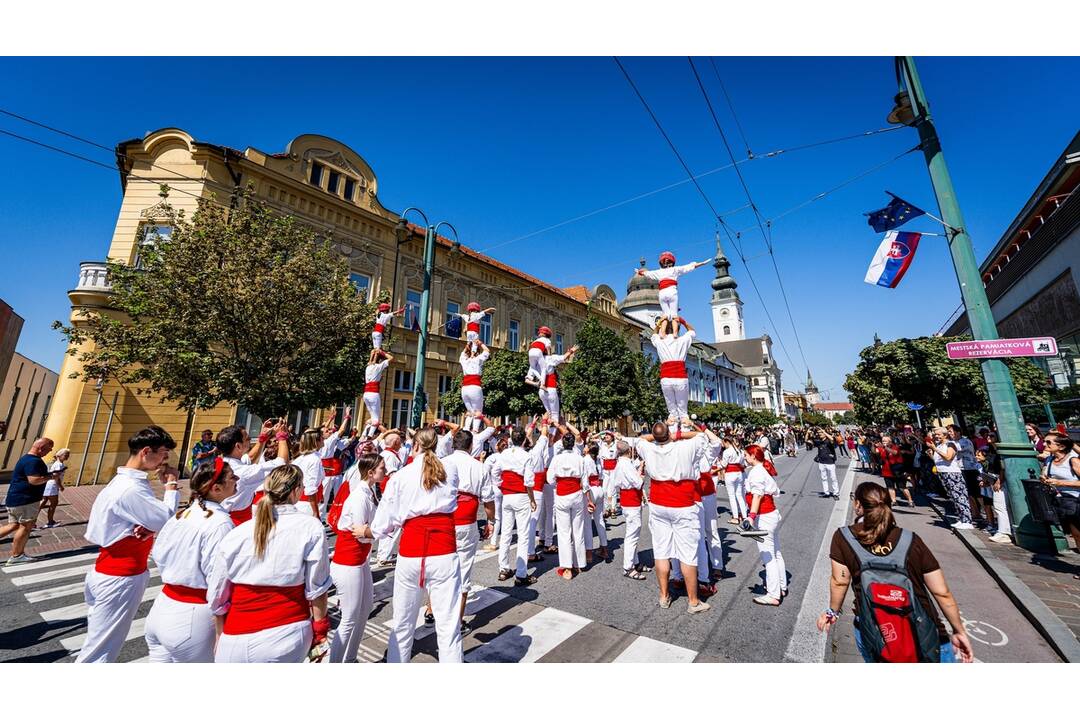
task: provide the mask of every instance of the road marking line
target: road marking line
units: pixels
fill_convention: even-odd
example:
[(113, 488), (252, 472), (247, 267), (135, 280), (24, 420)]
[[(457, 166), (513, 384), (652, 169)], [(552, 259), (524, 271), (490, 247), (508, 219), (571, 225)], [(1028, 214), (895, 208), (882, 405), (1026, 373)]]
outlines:
[[(40, 614), (43, 620), (50, 624), (60, 622), (82, 618), (86, 618), (88, 614), (88, 607), (85, 603), (81, 603), (41, 612)], [(154, 586), (146, 588), (143, 593), (140, 604), (156, 598), (162, 591), (163, 585)]]
[(12, 584), (16, 586), (20, 586), (43, 583), (66, 578), (84, 576), (89, 572), (92, 566), (79, 566), (81, 567), (68, 568), (39, 573), (28, 576), (16, 577), (11, 579)]
[[(24, 594), (25, 597), (31, 604), (51, 600), (73, 594), (82, 594), (84, 590), (85, 584), (84, 580), (78, 582), (37, 591), (31, 591)], [(160, 575), (160, 569), (156, 567), (149, 569), (149, 577), (153, 578)]]
[(17, 565), (0, 567), (5, 574), (18, 573), (25, 571), (71, 564), (76, 563), (84, 563), (91, 564), (95, 562), (97, 558), (97, 552), (92, 553), (86, 553), (58, 558), (44, 559)]
[(586, 618), (549, 607), (499, 635), (490, 642), (472, 650), (465, 656), (467, 662), (509, 662), (534, 663), (546, 654), (586, 626), (591, 622)]
[[(473, 583), (466, 605), (466, 615), (473, 615), (509, 596), (504, 593)], [(424, 609), (422, 605), (418, 612), (414, 637), (414, 642), (427, 637), (435, 633), (435, 626), (425, 624), (424, 619)], [(391, 618), (383, 623), (384, 628), (392, 629), (395, 619)]]
[(692, 650), (642, 636), (639, 636), (611, 662), (618, 663), (691, 663), (699, 653)]
[[(81, 649), (87, 638), (86, 633), (69, 638), (64, 638), (60, 640), (62, 646), (71, 653), (76, 653)], [(136, 618), (132, 623), (131, 627), (125, 638), (125, 642), (144, 636), (145, 630), (146, 618)]]
[(840, 499), (835, 502), (824, 532), (820, 547), (784, 657), (784, 661), (819, 663), (824, 661), (828, 634), (818, 631), (816, 622), (829, 597), (829, 581), (831, 577), (831, 563), (829, 552), (834, 531), (846, 524), (850, 503), (850, 494), (855, 473), (855, 462), (850, 462), (839, 491)]

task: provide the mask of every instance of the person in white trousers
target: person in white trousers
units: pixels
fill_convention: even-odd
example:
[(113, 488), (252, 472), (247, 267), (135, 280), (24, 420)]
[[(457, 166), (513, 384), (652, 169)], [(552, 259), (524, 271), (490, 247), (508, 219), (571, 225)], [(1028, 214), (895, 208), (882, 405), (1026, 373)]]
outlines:
[[(553, 546), (554, 521), (552, 508), (554, 493), (553, 488), (547, 487), (546, 472), (551, 454), (552, 436), (555, 432), (553, 426), (545, 419), (540, 424), (540, 433), (527, 450), (532, 459), (533, 490), (537, 503), (530, 516), (530, 523), (528, 531), (528, 549), (527, 558), (528, 562), (540, 562), (542, 557), (537, 548), (539, 542), (547, 542), (546, 550), (557, 551)], [(530, 424), (526, 432), (531, 436), (534, 425)], [(547, 537), (538, 537), (538, 531), (542, 536), (545, 532)]]
[(499, 544), (503, 498), (500, 479), (494, 471), (494, 465), (499, 453), (503, 452), (509, 445), (509, 439), (504, 436), (496, 443), (495, 450), (484, 459), (483, 463), (492, 487), (495, 513), (492, 530), (488, 538), (488, 543), (482, 548), (486, 551), (494, 551), (498, 549)]
[(727, 522), (738, 526), (745, 517), (747, 512), (745, 497), (742, 453), (738, 448), (734, 438), (727, 436), (722, 439), (723, 449), (720, 460), (725, 488), (727, 494), (729, 511), (731, 516)]
[(560, 400), (558, 390), (558, 375), (556, 371), (557, 367), (572, 360), (577, 351), (577, 346), (572, 346), (565, 355), (550, 355), (545, 358), (546, 375), (543, 386), (539, 389), (538, 394), (545, 411), (545, 419), (557, 426), (560, 422)]
[(460, 615), (463, 635), (472, 631), (465, 619), (465, 612), (468, 594), (472, 586), (472, 573), (481, 534), (477, 526), (478, 509), (483, 506), (487, 522), (484, 527), (483, 538), (489, 538), (493, 530), (495, 514), (494, 494), (491, 479), (484, 465), (472, 455), (473, 434), (466, 430), (458, 430), (453, 439), (454, 452), (442, 460), (445, 466), (453, 466), (458, 478), (458, 504), (454, 517), (459, 564), (461, 571), (461, 595)]
[[(696, 336), (692, 327), (684, 320), (680, 319), (676, 321), (661, 319), (658, 325), (658, 332), (651, 335), (651, 342), (656, 351), (660, 361), (660, 382), (662, 392), (669, 415), (667, 424), (689, 423), (688, 400), (689, 389), (686, 362), (687, 353)], [(685, 326), (687, 331), (681, 336), (677, 335), (680, 325)]]
[[(515, 585), (522, 586), (535, 584), (536, 578), (527, 574), (530, 519), (538, 504), (534, 494), (534, 482), (533, 457), (523, 448), (527, 436), (525, 428), (517, 426), (510, 433), (510, 447), (497, 454), (491, 470), (493, 477), (498, 478), (503, 498), (500, 525), (499, 552), (499, 582), (515, 577)], [(511, 566), (511, 545), (515, 529), (517, 530), (516, 562)]]
[(816, 450), (816, 462), (818, 466), (822, 485), (821, 497), (830, 497), (834, 499), (839, 499), (839, 492), (836, 471), (836, 446), (831, 437), (823, 429), (818, 429), (814, 443)]
[(336, 412), (331, 412), (322, 428), (323, 446), (320, 451), (324, 473), (320, 496), (320, 517), (325, 518), (331, 499), (338, 491), (343, 479), (343, 469), (337, 454), (347, 446), (348, 426), (351, 420), (352, 410), (351, 405), (344, 408), (342, 423), (340, 427), (336, 427), (333, 422)]
[(482, 368), (490, 356), (490, 352), (486, 345), (478, 341), (469, 343), (461, 352), (459, 358), (459, 363), (463, 371), (463, 376), (460, 389), (462, 401), (465, 406), (467, 415), (466, 422), (466, 429), (474, 430), (473, 423), (474, 418), (479, 420), (483, 419), (484, 397), (482, 385)]
[(369, 357), (368, 363), (365, 369), (365, 383), (362, 399), (368, 415), (366, 435), (372, 435), (370, 431), (381, 423), (382, 413), (382, 407), (380, 389), (381, 378), (388, 365), (394, 360), (394, 356), (380, 349), (373, 349)]
[(646, 580), (645, 568), (639, 561), (638, 553), (642, 523), (641, 518), (643, 498), (643, 486), (644, 480), (630, 456), (630, 445), (621, 441), (617, 443), (618, 459), (613, 473), (613, 485), (620, 498), (626, 525), (623, 549), (623, 576), (635, 580)]
[(586, 568), (584, 539), (585, 525), (585, 513), (593, 510), (592, 502), (588, 495), (586, 460), (575, 451), (576, 439), (574, 433), (566, 432), (561, 438), (559, 452), (553, 458), (547, 470), (547, 482), (554, 487), (554, 510), (558, 539), (559, 566), (556, 573), (565, 580), (573, 579), (575, 570)]
[(713, 464), (717, 458), (711, 457), (711, 453), (704, 453), (700, 463), (699, 491), (701, 497), (703, 528), (703, 538), (706, 545), (709, 564), (712, 570), (709, 576), (709, 581), (714, 582), (722, 577), (726, 567), (721, 539), (719, 535), (718, 526), (717, 503)]
[(331, 627), (327, 615), (327, 594), (331, 584), (326, 536), (321, 521), (299, 511), (296, 506), (303, 489), (303, 472), (295, 466), (286, 464), (271, 471), (264, 484), (264, 494), (255, 507), (253, 520), (236, 527), (220, 542), (208, 585), (208, 596), (212, 613), (223, 618), (214, 660), (219, 663), (299, 663), (325, 641)]
[(474, 301), (468, 304), (466, 313), (457, 315), (466, 323), (466, 337), (467, 343), (471, 346), (477, 344), (480, 339), (481, 322), (485, 316), (496, 311), (496, 307), (490, 307), (482, 310), (480, 303)]
[(766, 594), (755, 596), (753, 600), (757, 605), (779, 606), (783, 596), (787, 594), (787, 583), (786, 568), (780, 546), (780, 532), (782, 517), (775, 503), (775, 498), (780, 492), (773, 475), (776, 469), (771, 469), (771, 461), (767, 466), (764, 452), (758, 445), (751, 445), (744, 450), (744, 456), (747, 467), (746, 487), (749, 510), (747, 518), (741, 525), (744, 530), (760, 529), (767, 532), (760, 540), (758, 548), (766, 577), (765, 586)]
[[(383, 457), (385, 465), (385, 475), (378, 485), (380, 496), (386, 493), (388, 484), (395, 473), (401, 469), (402, 465), (401, 453), (402, 445), (402, 439), (400, 433), (392, 429), (383, 432), (376, 441), (376, 445), (381, 447), (380, 455)], [(394, 553), (398, 545), (400, 532), (395, 532), (392, 536), (378, 540), (377, 560), (379, 568), (392, 566), (395, 562)]]
[(546, 373), (545, 357), (551, 352), (552, 338), (552, 330), (546, 326), (540, 326), (537, 332), (537, 337), (531, 344), (528, 350), (529, 369), (524, 382), (542, 389), (545, 387)]
[(390, 326), (394, 316), (403, 314), (405, 310), (404, 306), (393, 312), (389, 303), (379, 303), (371, 337), (372, 343), (374, 349), (381, 349), (385, 332)]
[(711, 262), (711, 259), (679, 266), (675, 265), (676, 259), (673, 253), (666, 251), (660, 254), (659, 258), (660, 270), (647, 270), (643, 267), (635, 269), (636, 274), (659, 283), (658, 299), (660, 303), (662, 316), (670, 320), (676, 320), (679, 315), (677, 286), (679, 277)]
[(301, 434), (298, 455), (291, 463), (300, 468), (304, 474), (303, 491), (297, 505), (297, 509), (319, 519), (325, 473), (323, 466), (321, 451), (323, 444), (321, 429), (316, 427), (307, 429)]
[[(156, 533), (161, 530), (178, 507), (178, 471), (167, 464), (175, 442), (165, 430), (157, 426), (149, 426), (128, 438), (129, 458), (94, 501), (84, 537), (100, 548), (95, 566), (85, 577), (84, 597), (88, 609), (86, 639), (75, 662), (116, 662), (141, 601), (149, 579), (147, 563)], [(148, 481), (148, 473), (156, 470), (165, 487), (163, 501), (155, 497)]]
[(331, 513), (328, 517), (337, 535), (337, 539), (330, 565), (330, 572), (339, 600), (340, 621), (332, 636), (329, 654), (329, 663), (350, 663), (356, 661), (366, 625), (374, 604), (373, 579), (368, 557), (373, 543), (369, 527), (374, 517), (377, 505), (372, 487), (385, 476), (385, 461), (377, 453), (366, 453), (359, 456), (356, 462), (346, 473), (340, 493), (346, 496), (340, 507), (340, 514), (335, 518)]
[(370, 529), (375, 538), (388, 538), (400, 530), (399, 557), (394, 575), (393, 610), (387, 653), (387, 663), (410, 662), (418, 615), (424, 603), (425, 594), (431, 599), (440, 663), (463, 662), (460, 610), (462, 586), (454, 517), (458, 502), (458, 477), (455, 465), (440, 461), (434, 451), (437, 439), (433, 428), (424, 428), (415, 435), (414, 460), (396, 473), (379, 505)]
[(614, 470), (616, 466), (618, 457), (615, 438), (613, 432), (606, 431), (593, 436), (598, 442), (599, 452), (598, 456), (601, 466), (601, 476), (605, 499), (604, 517), (615, 517), (619, 510), (619, 494), (613, 484)]
[[(601, 470), (598, 460), (598, 449), (596, 443), (590, 443), (585, 449), (583, 459), (587, 474), (588, 495), (590, 504), (593, 508), (585, 519), (585, 531), (584, 538), (587, 562), (592, 562), (594, 555), (604, 559), (609, 559), (607, 530), (603, 514), (605, 497), (600, 474)], [(595, 525), (598, 543), (594, 553), (593, 526)]]
[(152, 556), (161, 573), (162, 591), (155, 599), (146, 621), (145, 636), (149, 651), (149, 661), (164, 663), (195, 662), (213, 662), (214, 650), (217, 635), (216, 624), (207, 599), (208, 577), (211, 573), (219, 543), (234, 527), (232, 519), (219, 503), (235, 492), (236, 479), (228, 463), (219, 456), (197, 468), (190, 481), (191, 500), (188, 506), (170, 518), (155, 539)]

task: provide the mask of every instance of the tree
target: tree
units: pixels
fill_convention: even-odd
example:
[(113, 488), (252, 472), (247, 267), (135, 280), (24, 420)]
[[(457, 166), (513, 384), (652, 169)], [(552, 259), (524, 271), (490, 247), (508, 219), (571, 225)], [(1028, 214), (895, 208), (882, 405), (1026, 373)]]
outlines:
[[(363, 301), (349, 281), (349, 267), (326, 239), (292, 216), (276, 214), (249, 191), (241, 193), (233, 207), (226, 208), (211, 200), (202, 200), (190, 219), (165, 204), (163, 211), (173, 230), (168, 238), (144, 237), (137, 265), (108, 262), (112, 292), (108, 311), (83, 310), (73, 326), (53, 323), (69, 340), (69, 353), (82, 360), (84, 380), (115, 379), (124, 384), (139, 384), (137, 394), (152, 394), (189, 412), (223, 403), (239, 403), (261, 417), (278, 416), (292, 409), (325, 407), (355, 396), (363, 385), (376, 304)], [(162, 186), (162, 198), (167, 203), (168, 187)]]
[(634, 355), (634, 375), (635, 379), (633, 392), (626, 400), (626, 405), (637, 422), (646, 425), (666, 419), (668, 414), (660, 386), (659, 364), (643, 353)]
[[(925, 406), (924, 417), (955, 412), (973, 419), (989, 418), (989, 402), (979, 362), (969, 360), (948, 360), (945, 346), (947, 342), (970, 340), (969, 337), (923, 337), (910, 339), (901, 339), (864, 348), (860, 354), (860, 362), (844, 383), (860, 422), (886, 423), (909, 418), (908, 402), (917, 402)], [(1011, 358), (1006, 360), (1020, 403), (1044, 402), (1048, 392), (1046, 375), (1027, 358)]]
[(638, 381), (635, 372), (635, 355), (618, 333), (606, 327), (594, 316), (590, 315), (577, 331), (577, 351), (571, 363), (560, 366), (560, 395), (563, 406), (586, 422), (591, 423), (619, 418), (627, 408), (628, 400), (638, 389)]
[[(482, 376), (485, 415), (496, 417), (508, 416), (512, 418), (543, 413), (543, 408), (535, 387), (524, 383), (528, 368), (528, 358), (525, 353), (493, 348), (491, 356), (484, 365)], [(440, 397), (445, 411), (453, 415), (458, 415), (466, 411), (460, 394), (462, 374), (453, 377), (450, 389)]]
[(803, 424), (818, 427), (827, 427), (832, 426), (833, 422), (824, 414), (816, 411), (804, 411), (802, 414), (802, 420)]

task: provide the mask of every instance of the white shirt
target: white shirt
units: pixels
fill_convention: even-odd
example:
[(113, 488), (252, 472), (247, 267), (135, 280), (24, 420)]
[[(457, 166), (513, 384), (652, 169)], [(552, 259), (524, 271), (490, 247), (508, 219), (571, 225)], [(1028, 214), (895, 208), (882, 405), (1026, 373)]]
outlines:
[(274, 505), (276, 523), (269, 535), (264, 557), (256, 558), (254, 544), (254, 521), (244, 523), (234, 528), (220, 541), (208, 585), (208, 598), (213, 615), (224, 615), (231, 605), (232, 586), (236, 584), (281, 587), (304, 586), (306, 598), (311, 601), (325, 594), (331, 585), (326, 538), (322, 523), (313, 517), (299, 512), (295, 506), (287, 504)]
[(385, 473), (388, 475), (397, 472), (402, 466), (402, 461), (398, 453), (389, 449), (383, 449), (380, 454), (384, 461), (385, 469)]
[(486, 315), (487, 314), (483, 312), (478, 311), (474, 312), (459, 313), (458, 315), (466, 324), (471, 323), (479, 324)]
[(484, 363), (489, 359), (490, 353), (485, 350), (481, 354), (471, 357), (463, 350), (459, 357), (459, 362), (465, 375), (481, 375)]
[(494, 472), (495, 462), (497, 458), (497, 454), (493, 453), (487, 457), (483, 463), (485, 470), (492, 485), (494, 492), (501, 494), (499, 477)]
[(768, 495), (775, 496), (779, 494), (779, 489), (775, 480), (764, 467), (763, 465), (753, 465), (748, 468), (745, 482), (746, 492), (755, 495)]
[(375, 364), (368, 364), (365, 368), (365, 383), (380, 381), (383, 373), (390, 361), (385, 359)]
[(668, 279), (675, 280), (679, 277), (692, 271), (697, 267), (696, 263), (684, 264), (686, 265), (673, 266), (666, 268), (661, 268), (654, 270), (647, 270), (643, 272), (644, 277), (651, 280), (658, 281)]
[(700, 458), (710, 444), (705, 434), (700, 434), (688, 440), (672, 441), (660, 445), (638, 438), (630, 439), (639, 454), (644, 460), (647, 473), (655, 481), (676, 481), (697, 479), (700, 474), (698, 470)]
[(524, 477), (524, 487), (529, 488), (534, 487), (534, 460), (531, 454), (518, 446), (511, 446), (496, 455), (492, 468), (493, 478), (500, 488), (502, 484), (502, 473), (507, 471), (516, 473)]
[(437, 437), (435, 452), (440, 459), (448, 456), (453, 452), (452, 445), (453, 437), (453, 433), (448, 430)]
[[(961, 472), (961, 458), (959, 450), (956, 443), (950, 440), (946, 441), (936, 446), (937, 451), (934, 455), (934, 463), (938, 472), (950, 472), (957, 473)], [(945, 460), (943, 454), (950, 446), (956, 452), (951, 460)]]
[[(1073, 476), (1071, 465), (1071, 460), (1079, 455), (1074, 451), (1070, 451), (1061, 463), (1056, 462), (1051, 454), (1050, 463), (1046, 463), (1046, 468), (1048, 477), (1059, 480), (1076, 480), (1077, 478)], [(1058, 487), (1057, 490), (1064, 495), (1076, 496), (1080, 495), (1080, 489), (1073, 487)]]
[(84, 537), (90, 542), (101, 547), (107, 547), (132, 534), (136, 525), (154, 533), (159, 532), (178, 507), (179, 495), (178, 490), (165, 490), (163, 500), (158, 500), (154, 495), (149, 483), (146, 472), (121, 466), (117, 468), (117, 473), (94, 501)]
[(744, 463), (742, 453), (732, 447), (728, 447), (723, 450), (721, 457), (721, 464), (725, 466), (732, 465), (743, 465)]
[[(353, 526), (365, 524), (370, 525), (374, 518), (377, 507), (371, 487), (368, 483), (361, 480), (357, 476), (354, 483), (350, 484), (350, 494), (342, 506), (341, 513), (337, 526), (338, 531), (349, 532)], [(372, 543), (372, 539), (364, 538), (357, 538), (358, 542), (365, 543)]]
[(423, 473), (424, 457), (419, 457), (396, 473), (392, 482), (388, 484), (371, 525), (372, 533), (376, 539), (389, 538), (411, 518), (440, 513), (453, 513), (457, 508), (458, 478), (456, 467), (448, 463), (442, 464), (446, 471), (446, 480), (429, 491), (423, 487)]
[(547, 374), (551, 374), (555, 369), (557, 367), (566, 361), (566, 354), (560, 355), (549, 355), (545, 357), (546, 369)]
[(548, 483), (555, 483), (558, 478), (579, 478), (582, 491), (587, 491), (588, 485), (588, 478), (591, 473), (586, 462), (587, 459), (571, 450), (569, 451), (564, 450), (555, 455), (548, 468), (546, 478)]
[(224, 458), (231, 468), (236, 478), (236, 493), (222, 501), (222, 507), (229, 512), (243, 510), (251, 505), (255, 493), (262, 485), (267, 474), (274, 468), (285, 464), (284, 458), (279, 458), (254, 464), (250, 463), (250, 460), (246, 454), (238, 458), (228, 457)]
[(587, 476), (598, 476), (602, 468), (601, 464), (595, 460), (593, 458), (590, 454), (586, 453), (582, 455)]
[(601, 440), (598, 444), (600, 459), (613, 459), (617, 458), (617, 447), (615, 441), (609, 444)]
[(476, 496), (480, 501), (485, 503), (494, 501), (494, 494), (491, 481), (486, 471), (485, 465), (468, 453), (459, 450), (454, 452), (443, 460), (444, 467), (450, 471), (451, 465), (458, 478), (458, 491)]
[(770, 443), (767, 436), (763, 435), (755, 440), (755, 444), (764, 449), (768, 451), (770, 447)]
[(688, 331), (676, 338), (670, 335), (662, 336), (654, 333), (651, 337), (651, 341), (661, 362), (680, 361), (685, 362), (688, 350), (696, 338), (694, 331)]
[(205, 512), (196, 501), (177, 518), (174, 514), (167, 522), (155, 539), (152, 551), (153, 560), (161, 569), (162, 583), (195, 588), (207, 588), (217, 550), (220, 542), (234, 527), (233, 521), (220, 504), (205, 500)]
[[(291, 463), (303, 471), (303, 488), (306, 495), (314, 497), (325, 478), (325, 473), (322, 464), (321, 452), (313, 451), (296, 457)], [(308, 500), (298, 502), (309, 505)]]
[[(49, 478), (46, 483), (44, 494), (46, 496), (58, 495), (59, 491), (59, 487), (62, 483), (64, 473), (61, 474), (55, 478)], [(65, 466), (64, 462), (56, 459), (49, 467), (49, 472), (55, 472), (63, 470)]]
[(618, 490), (629, 490), (634, 489), (641, 490), (643, 486), (644, 480), (643, 476), (638, 471), (633, 462), (626, 456), (619, 458), (613, 473), (613, 487)]
[(333, 457), (339, 448), (343, 448), (345, 443), (341, 439), (341, 433), (339, 429), (324, 439), (323, 445), (319, 452), (320, 457), (324, 459)]
[(528, 451), (532, 461), (532, 468), (534, 473), (545, 472), (551, 456), (550, 449), (550, 443), (547, 435), (540, 435), (535, 442), (532, 448)]
[(471, 451), (471, 456), (478, 458), (482, 452), (485, 444), (495, 433), (495, 428), (492, 426), (488, 426), (483, 430), (473, 435)]
[[(381, 325), (385, 328), (387, 328), (391, 325), (394, 314), (391, 312), (386, 312), (384, 313), (377, 313), (375, 324)], [(376, 329), (372, 332), (378, 332)]]

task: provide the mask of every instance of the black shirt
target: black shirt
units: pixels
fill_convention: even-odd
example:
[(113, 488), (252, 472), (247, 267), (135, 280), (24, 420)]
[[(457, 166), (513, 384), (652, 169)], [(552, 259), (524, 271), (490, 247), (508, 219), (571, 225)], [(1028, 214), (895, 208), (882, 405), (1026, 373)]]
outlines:
[(49, 472), (48, 468), (42, 459), (35, 455), (27, 454), (20, 458), (13, 471), (5, 502), (6, 507), (16, 507), (41, 501), (45, 488), (45, 483), (38, 485), (31, 485), (27, 476), (47, 476)]
[(813, 442), (817, 450), (816, 462), (824, 464), (836, 464), (836, 452), (834, 443), (830, 440), (822, 440), (818, 439)]

